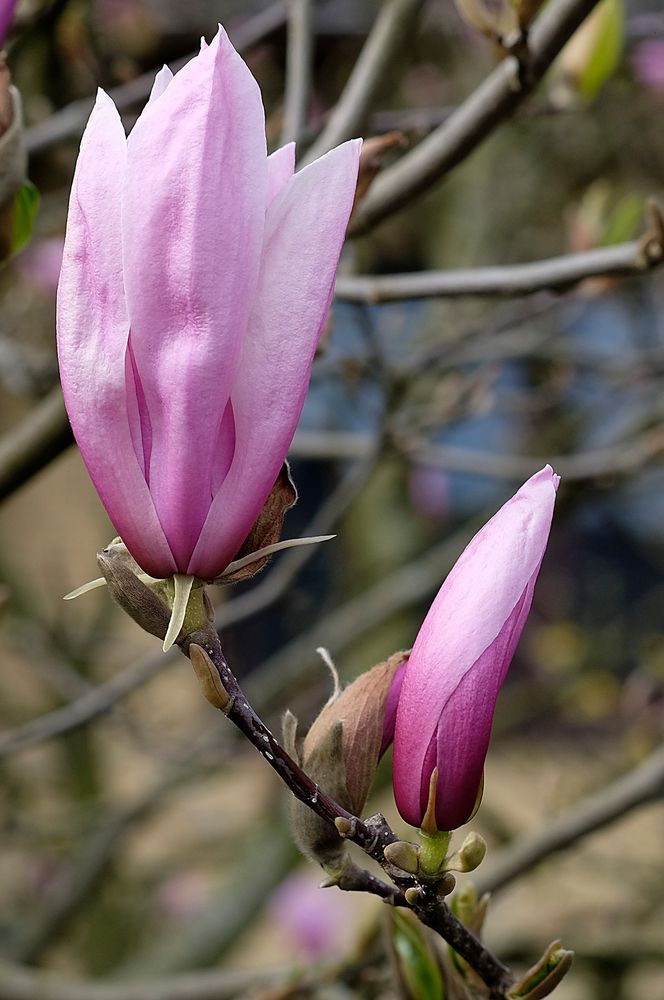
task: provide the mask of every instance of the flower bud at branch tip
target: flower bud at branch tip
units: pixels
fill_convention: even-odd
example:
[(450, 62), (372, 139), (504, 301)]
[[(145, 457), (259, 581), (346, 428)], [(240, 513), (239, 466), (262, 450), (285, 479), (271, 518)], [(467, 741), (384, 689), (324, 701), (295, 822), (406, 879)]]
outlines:
[(446, 866), (447, 870), (453, 870), (463, 873), (475, 870), (485, 858), (487, 846), (483, 838), (477, 832), (470, 832), (463, 842), (459, 850), (449, 857), (446, 862)]
[(415, 875), (419, 873), (419, 846), (407, 842), (401, 841), (397, 841), (386, 846), (384, 850), (384, 856), (387, 861), (395, 867), (404, 872)]
[(535, 586), (549, 536), (559, 478), (548, 465), (529, 479), (522, 487), (471, 540), (442, 585), (420, 629), (403, 672), (397, 710), (394, 743), (394, 791), (399, 812), (407, 822), (429, 833), (437, 830), (454, 830), (467, 822), (480, 802), (483, 771), (496, 702), (531, 606)]
[(510, 989), (508, 995), (509, 1000), (542, 1000), (552, 992), (559, 984), (571, 967), (575, 952), (562, 948), (560, 940), (556, 940), (550, 944), (538, 962), (518, 981)]

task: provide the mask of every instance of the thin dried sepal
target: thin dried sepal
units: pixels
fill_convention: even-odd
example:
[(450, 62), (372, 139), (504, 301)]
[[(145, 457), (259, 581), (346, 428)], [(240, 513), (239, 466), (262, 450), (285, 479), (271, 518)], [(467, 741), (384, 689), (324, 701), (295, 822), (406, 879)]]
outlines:
[(141, 628), (162, 640), (168, 629), (170, 615), (168, 606), (156, 593), (141, 580), (131, 567), (132, 560), (125, 548), (126, 557), (118, 545), (110, 547), (97, 555), (97, 561), (100, 569), (103, 574), (112, 597)]
[[(284, 462), (276, 481), (255, 523), (231, 564), (245, 560), (245, 557), (255, 554), (280, 540), (285, 516), (287, 512), (297, 501), (297, 491), (291, 477), (288, 463)], [(229, 573), (228, 569), (219, 577), (213, 583), (226, 584), (235, 583), (251, 578), (265, 566), (269, 558), (268, 554), (247, 564), (243, 562), (237, 570)]]
[(339, 801), (354, 814), (359, 815), (363, 809), (379, 758), (383, 737), (385, 706), (391, 683), (396, 672), (407, 657), (407, 653), (399, 652), (360, 676), (337, 696), (329, 701), (311, 727), (304, 741), (303, 752), (304, 768), (308, 771), (308, 762), (326, 738), (327, 731), (338, 722), (343, 723), (343, 763), (346, 780), (345, 797)]

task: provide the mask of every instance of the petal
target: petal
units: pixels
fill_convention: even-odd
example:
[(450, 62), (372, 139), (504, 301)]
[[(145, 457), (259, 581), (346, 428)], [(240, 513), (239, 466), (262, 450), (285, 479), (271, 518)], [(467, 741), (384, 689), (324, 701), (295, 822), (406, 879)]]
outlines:
[(124, 298), (120, 218), (121, 197), (126, 155), (126, 141), (122, 125), (112, 100), (101, 91), (83, 137), (71, 194), (62, 269), (58, 291), (58, 352), (63, 391), (70, 421), (88, 471), (115, 527), (139, 565), (153, 576), (171, 575), (175, 568), (173, 557), (156, 514), (133, 442), (128, 416), (125, 367), (129, 328)]
[[(399, 809), (406, 818), (418, 815), (430, 772), (425, 775), (427, 756), (439, 725), (448, 739), (455, 739), (447, 733), (447, 705), (471, 671), (482, 689), (491, 692), (489, 727), (495, 701), (530, 606), (532, 591), (548, 539), (558, 479), (548, 466), (531, 478), (474, 537), (444, 582), (417, 636), (405, 675), (397, 713), (394, 764), (394, 783)], [(483, 760), (489, 738), (485, 723), (488, 703), (477, 704), (466, 699), (462, 708), (477, 737)], [(517, 614), (518, 630), (509, 632), (515, 609), (522, 609), (524, 594), (529, 595), (522, 618)], [(457, 745), (471, 756), (474, 751), (472, 744)], [(513, 646), (505, 638), (514, 634)], [(509, 658), (500, 660), (500, 650)], [(439, 769), (447, 765), (439, 758)], [(452, 725), (459, 726), (456, 716)]]
[[(436, 760), (439, 774), (436, 802), (436, 818), (439, 829), (453, 830), (465, 823), (473, 813), (481, 783), (486, 755), (488, 748), (496, 702), (531, 607), (537, 572), (536, 572), (497, 638), (465, 675), (448, 700), (442, 713), (437, 733)], [(421, 816), (426, 809), (429, 780), (420, 792)]]
[(272, 153), (267, 159), (267, 207), (271, 204), (275, 197), (281, 192), (293, 175), (295, 166), (295, 143), (291, 142)]
[(158, 99), (166, 90), (173, 78), (173, 73), (166, 64), (157, 73), (149, 96), (148, 103)]
[(262, 263), (257, 293), (232, 398), (236, 434), (235, 453), (231, 468), (215, 496), (188, 571), (212, 579), (230, 561), (248, 533), (274, 483), (290, 445), (305, 398), (314, 353), (328, 314), (338, 262), (354, 197), (361, 142), (357, 139), (342, 145), (293, 176), (268, 210)]
[(123, 209), (123, 243), (126, 291), (133, 351), (152, 430), (149, 483), (155, 505), (179, 567), (187, 565), (210, 505), (213, 456), (236, 371), (256, 285), (263, 238), (267, 177), (264, 119), (260, 93), (250, 72), (221, 30), (212, 43), (175, 75), (162, 97), (148, 104), (129, 138), (126, 188)]

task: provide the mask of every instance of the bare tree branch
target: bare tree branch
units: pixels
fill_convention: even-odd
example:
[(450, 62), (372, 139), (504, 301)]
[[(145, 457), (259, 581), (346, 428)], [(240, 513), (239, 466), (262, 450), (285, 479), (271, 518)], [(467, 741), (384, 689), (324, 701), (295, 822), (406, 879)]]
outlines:
[(415, 19), (422, 5), (422, 0), (387, 0), (382, 4), (375, 22), (341, 96), (331, 113), (324, 129), (303, 158), (303, 163), (309, 163), (343, 141), (359, 134), (377, 90), (382, 85), (390, 64), (409, 36)]
[(0, 500), (5, 499), (58, 456), (74, 440), (64, 406), (61, 390), (58, 386), (49, 393), (17, 427), (6, 433), (0, 440)]
[(298, 140), (306, 126), (310, 96), (312, 63), (314, 46), (313, 25), (313, 0), (288, 0), (288, 22), (286, 64), (286, 79), (281, 137), (281, 145)]
[(500, 124), (505, 121), (531, 92), (567, 41), (596, 5), (599, 0), (551, 0), (532, 27), (528, 48), (528, 64), (522, 67), (514, 56), (506, 57), (485, 80), (445, 122), (398, 162), (377, 177), (363, 202), (357, 208), (350, 230), (353, 235), (362, 234), (440, 179), (462, 161)]
[[(94, 102), (90, 97), (69, 104), (46, 119), (28, 128), (25, 135), (28, 153), (36, 153), (56, 143), (82, 134)], [(278, 0), (266, 9), (248, 19), (229, 34), (234, 45), (241, 53), (283, 25), (286, 19), (286, 0)], [(156, 71), (152, 70), (110, 90), (109, 93), (120, 113), (146, 101), (152, 87)], [(171, 68), (176, 72), (197, 53), (192, 54), (173, 62)]]
[(555, 853), (570, 846), (583, 837), (619, 819), (631, 810), (647, 803), (660, 800), (664, 795), (664, 747), (660, 747), (636, 768), (582, 801), (557, 819), (547, 821), (544, 826), (520, 838), (497, 854), (486, 872), (478, 872), (474, 879), (479, 893), (492, 892), (509, 883)]
[[(414, 461), (439, 467), (450, 471), (518, 481), (531, 475), (548, 462), (567, 480), (586, 480), (608, 475), (624, 475), (639, 469), (664, 450), (664, 433), (660, 427), (655, 428), (616, 445), (571, 455), (541, 456), (509, 454), (462, 448), (457, 446), (432, 444), (420, 439), (395, 442), (397, 448)], [(293, 456), (311, 459), (357, 459), (367, 453), (373, 444), (373, 436), (367, 433), (351, 432), (298, 431), (291, 450)]]
[(278, 970), (215, 970), (168, 976), (164, 978), (131, 982), (123, 981), (115, 983), (67, 980), (4, 963), (0, 964), (0, 1000), (231, 1000), (251, 987), (274, 986), (277, 981), (298, 982), (303, 975), (289, 966)]
[(445, 297), (452, 298), (467, 296), (482, 297), (526, 295), (543, 290), (563, 290), (592, 277), (621, 277), (641, 274), (661, 264), (664, 257), (664, 248), (649, 241), (646, 247), (641, 239), (613, 246), (523, 264), (437, 271), (428, 271), (380, 276), (342, 275), (337, 278), (335, 294), (338, 300), (371, 304), (403, 300)]

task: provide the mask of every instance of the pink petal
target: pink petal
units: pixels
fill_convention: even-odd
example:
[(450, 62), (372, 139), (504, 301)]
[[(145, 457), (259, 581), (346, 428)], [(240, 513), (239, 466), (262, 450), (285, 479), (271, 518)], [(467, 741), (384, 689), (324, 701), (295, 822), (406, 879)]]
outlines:
[(149, 96), (148, 103), (158, 99), (167, 89), (173, 78), (173, 73), (167, 65), (164, 65), (157, 73)]
[(335, 274), (354, 197), (361, 142), (356, 140), (342, 145), (293, 176), (268, 210), (262, 263), (256, 297), (232, 399), (235, 420), (236, 442), (234, 461), (214, 500), (187, 572), (209, 578), (234, 556), (250, 529), (274, 483), (289, 448), (306, 395), (313, 356), (329, 311)]
[(235, 375), (257, 281), (264, 227), (267, 175), (263, 110), (258, 85), (221, 30), (212, 43), (175, 75), (164, 94), (146, 107), (129, 138), (126, 188), (122, 215), (125, 282), (133, 351), (152, 430), (152, 446), (148, 473), (150, 491), (179, 568), (187, 565), (210, 506), (213, 456)]
[(281, 192), (293, 175), (295, 166), (295, 143), (291, 142), (272, 153), (267, 159), (268, 174), (267, 178), (267, 207), (271, 204), (275, 197)]
[(120, 220), (120, 208), (126, 156), (126, 140), (120, 119), (110, 97), (100, 91), (83, 138), (72, 189), (62, 269), (58, 291), (58, 350), (63, 390), (70, 420), (84, 460), (112, 522), (139, 565), (152, 576), (170, 575), (176, 569), (173, 557), (156, 514), (134, 446), (128, 416), (125, 377), (125, 364), (129, 327), (124, 298)]
[[(436, 760), (439, 772), (436, 816), (439, 829), (452, 830), (466, 822), (473, 812), (481, 785), (485, 759), (488, 748), (496, 702), (531, 607), (537, 571), (497, 638), (470, 669), (450, 696), (441, 715), (437, 733)], [(427, 806), (429, 780), (425, 789), (421, 789), (420, 804), (423, 814)]]
[[(432, 768), (431, 746), (437, 732), (441, 733), (438, 754), (439, 788), (448, 787), (447, 803), (438, 800), (437, 807), (444, 812), (451, 807), (456, 819), (478, 787), (471, 787), (460, 805), (453, 797), (465, 780), (470, 787), (477, 778), (477, 761), (484, 760), (496, 698), (532, 601), (532, 592), (548, 538), (558, 480), (548, 466), (532, 477), (473, 538), (442, 586), (418, 634), (405, 675), (397, 713), (394, 764), (394, 786), (400, 812), (410, 821), (422, 818), (422, 801)], [(451, 779), (447, 777), (447, 759), (454, 762)], [(452, 780), (452, 789), (443, 783)]]

